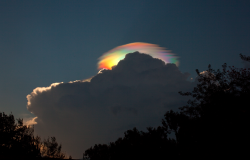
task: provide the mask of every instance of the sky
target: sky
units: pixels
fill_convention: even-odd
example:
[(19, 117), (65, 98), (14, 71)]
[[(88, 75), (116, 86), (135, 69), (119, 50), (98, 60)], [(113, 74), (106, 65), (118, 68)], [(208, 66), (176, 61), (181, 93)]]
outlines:
[[(62, 0), (45, 0), (41, 1), (23, 0), (0, 0), (0, 111), (8, 114), (12, 112), (16, 118), (22, 118), (26, 121), (36, 122), (35, 129), (36, 134), (43, 136), (56, 136), (57, 140), (62, 143), (63, 149), (74, 158), (81, 158), (83, 151), (96, 143), (105, 143), (116, 140), (120, 136), (128, 129), (136, 127), (142, 130), (149, 125), (156, 126), (160, 124), (160, 120), (168, 109), (176, 109), (185, 104), (188, 99), (178, 95), (178, 91), (191, 91), (195, 85), (195, 81), (189, 81), (196, 78), (196, 68), (201, 72), (206, 70), (209, 64), (216, 70), (226, 63), (230, 66), (242, 67), (245, 65), (239, 57), (239, 52), (250, 57), (250, 0), (202, 0), (164, 0), (105, 0), (74, 0), (70, 1)], [(169, 50), (177, 56), (179, 61), (179, 66), (163, 64), (152, 57), (141, 54), (130, 54), (112, 70), (98, 74), (98, 58), (113, 48), (133, 42), (142, 42), (156, 44)], [(95, 76), (89, 83), (82, 80)]]

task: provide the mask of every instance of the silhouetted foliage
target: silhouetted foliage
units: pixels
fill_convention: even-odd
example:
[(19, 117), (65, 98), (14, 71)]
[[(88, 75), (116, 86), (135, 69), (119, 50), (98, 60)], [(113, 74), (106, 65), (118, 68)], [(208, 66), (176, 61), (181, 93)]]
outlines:
[(126, 131), (123, 138), (119, 138), (114, 142), (109, 143), (108, 145), (104, 144), (95, 145), (92, 149), (92, 147), (85, 151), (86, 159), (97, 160), (115, 160), (120, 159), (118, 160), (137, 159), (165, 159), (169, 157), (174, 157), (176, 151), (175, 146), (176, 148), (176, 143), (174, 139), (167, 138), (167, 133), (165, 129), (161, 127), (155, 128), (148, 127), (147, 132), (139, 131), (135, 128), (131, 130)]
[(57, 143), (55, 137), (51, 137), (51, 142), (50, 139), (46, 139), (42, 142), (40, 137), (38, 136), (34, 137), (34, 127), (23, 125), (23, 119), (18, 118), (16, 122), (12, 113), (8, 115), (7, 115), (3, 112), (2, 114), (0, 111), (0, 159), (8, 159), (19, 158), (19, 159), (23, 158), (28, 159), (51, 158), (55, 158), (62, 159), (66, 157), (65, 154), (61, 153), (61, 150), (62, 146)]
[(55, 137), (51, 137), (49, 138), (48, 136), (48, 138), (44, 140), (41, 146), (41, 151), (42, 157), (47, 158), (57, 158), (61, 159), (65, 158), (65, 154), (61, 152), (61, 147), (62, 149), (61, 143), (59, 146), (58, 144)]
[[(224, 158), (235, 157), (239, 158), (240, 157), (246, 156), (247, 151), (245, 147), (247, 143), (246, 140), (249, 134), (248, 128), (249, 116), (246, 114), (249, 113), (249, 103), (248, 99), (250, 95), (250, 68), (246, 69), (241, 68), (229, 67), (231, 69), (226, 72), (226, 64), (224, 64), (222, 73), (220, 70), (214, 71), (209, 64), (207, 74), (202, 74), (197, 70), (199, 84), (195, 87), (193, 91), (184, 93), (178, 92), (182, 95), (187, 96), (191, 96), (195, 99), (188, 101), (188, 105), (180, 108), (181, 112), (174, 112), (171, 110), (164, 115), (165, 119), (162, 120), (163, 126), (168, 127), (175, 133), (178, 146), (178, 155), (182, 158), (192, 158), (199, 159), (219, 157)], [(240, 55), (243, 60), (250, 61), (250, 57)]]
[(33, 128), (29, 126), (23, 125), (23, 120), (19, 118), (16, 123), (13, 114), (7, 115), (3, 112), (4, 113), (0, 113), (0, 156), (3, 157), (16, 156), (16, 155), (20, 156), (31, 157), (41, 157), (39, 145), (40, 143), (40, 139), (38, 136), (36, 137), (33, 136), (34, 130)]

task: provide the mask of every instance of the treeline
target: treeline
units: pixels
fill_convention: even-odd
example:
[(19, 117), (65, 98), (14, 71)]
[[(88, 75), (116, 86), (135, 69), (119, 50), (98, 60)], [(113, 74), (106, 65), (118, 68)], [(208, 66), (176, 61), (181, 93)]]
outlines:
[(57, 143), (57, 142), (55, 137), (49, 137), (46, 139), (44, 139), (43, 142), (39, 136), (34, 136), (34, 127), (25, 125), (23, 124), (23, 120), (19, 118), (17, 121), (15, 119), (12, 113), (8, 115), (4, 113), (0, 112), (0, 159), (38, 159), (42, 158), (45, 159), (52, 158), (56, 158), (61, 159), (68, 158), (65, 154), (61, 152), (62, 145)]
[[(190, 96), (193, 98), (188, 101), (186, 106), (180, 107), (178, 112), (171, 110), (166, 112), (162, 121), (162, 125), (156, 128), (147, 128), (147, 132), (139, 131), (135, 128), (125, 132), (123, 137), (118, 139), (114, 142), (107, 144), (96, 144), (85, 151), (85, 159), (96, 160), (132, 160), (139, 159), (143, 160), (150, 159), (164, 160), (181, 159), (210, 159), (219, 158), (242, 159), (248, 157), (249, 131), (249, 124), (250, 120), (249, 116), (250, 80), (250, 68), (236, 68), (233, 66), (227, 70), (227, 66), (225, 62), (222, 70), (212, 70), (210, 64), (206, 73), (201, 74), (198, 69), (196, 70), (198, 77), (198, 83), (192, 92), (178, 92), (184, 96)], [(250, 58), (240, 54), (242, 60), (250, 62)], [(169, 138), (170, 133), (174, 133), (175, 138)]]

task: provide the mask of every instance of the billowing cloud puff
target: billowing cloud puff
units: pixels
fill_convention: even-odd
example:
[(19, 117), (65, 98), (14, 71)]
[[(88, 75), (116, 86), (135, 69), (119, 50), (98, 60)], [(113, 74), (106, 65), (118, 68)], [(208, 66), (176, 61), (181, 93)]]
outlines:
[(24, 119), (24, 125), (31, 126), (37, 124), (36, 120), (37, 118), (38, 117), (34, 117), (32, 118)]
[(110, 70), (102, 70), (90, 80), (74, 81), (67, 83), (54, 83), (48, 87), (39, 87), (35, 89), (27, 97), (27, 109), (37, 117), (36, 121), (35, 132), (42, 136), (56, 136), (58, 142), (62, 142), (63, 149), (65, 150), (75, 158), (80, 158), (85, 150), (97, 143), (107, 143), (115, 140), (119, 137), (127, 130), (136, 127), (140, 130), (144, 130), (150, 126), (155, 127), (161, 124), (161, 120), (165, 112), (171, 109), (175, 110), (184, 105), (190, 97), (182, 96), (177, 91), (190, 91), (194, 88), (194, 83), (188, 81), (189, 73), (181, 73), (175, 64), (165, 64), (162, 60), (153, 58), (149, 55), (136, 52), (127, 54), (126, 57)]

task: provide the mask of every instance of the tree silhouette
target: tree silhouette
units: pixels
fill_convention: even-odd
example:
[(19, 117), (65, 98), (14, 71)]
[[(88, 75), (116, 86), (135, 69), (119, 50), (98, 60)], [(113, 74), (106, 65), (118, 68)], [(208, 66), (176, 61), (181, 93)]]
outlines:
[(3, 113), (0, 112), (0, 156), (3, 157), (11, 157), (15, 156), (30, 157), (36, 158), (37, 157), (41, 157), (39, 145), (40, 143), (40, 139), (38, 136), (36, 137), (33, 136), (34, 130), (33, 128), (29, 126), (23, 125), (23, 120), (19, 118), (16, 124), (14, 117), (11, 112), (11, 114), (10, 115), (6, 115), (3, 111)]
[(44, 140), (41, 146), (41, 151), (42, 157), (47, 158), (56, 158), (63, 159), (67, 156), (65, 154), (61, 152), (61, 147), (62, 149), (61, 143), (59, 146), (58, 144), (55, 137), (48, 137), (48, 138)]
[(156, 128), (148, 127), (146, 132), (139, 131), (135, 128), (126, 131), (123, 138), (119, 138), (114, 142), (110, 142), (108, 145), (104, 144), (102, 145), (100, 144), (90, 148), (85, 151), (85, 158), (92, 160), (116, 160), (118, 159), (123, 160), (132, 159), (130, 160), (139, 159), (163, 159), (175, 157), (176, 151), (176, 141), (167, 137), (167, 132), (164, 127), (160, 127)]
[(8, 115), (7, 115), (3, 112), (2, 114), (0, 111), (0, 159), (6, 159), (13, 158), (11, 159), (23, 158), (27, 159), (46, 158), (56, 158), (61, 159), (66, 158), (66, 155), (63, 153), (61, 151), (62, 146), (57, 143), (55, 137), (48, 138), (43, 141), (40, 140), (42, 139), (38, 136), (34, 137), (34, 127), (25, 125), (23, 123), (23, 119), (17, 119), (17, 123), (12, 113)]
[[(231, 69), (226, 71), (226, 64), (224, 64), (222, 73), (220, 70), (214, 71), (209, 64), (207, 74), (201, 74), (197, 69), (198, 79), (199, 82), (192, 92), (185, 92), (187, 93), (178, 92), (182, 95), (187, 96), (192, 96), (194, 100), (189, 100), (187, 105), (180, 108), (181, 112), (174, 112), (171, 110), (166, 113), (162, 121), (163, 127), (169, 127), (170, 131), (175, 133), (178, 146), (178, 155), (182, 158), (187, 158), (200, 159), (218, 157), (241, 157), (246, 156), (247, 151), (244, 146), (247, 144), (246, 140), (249, 134), (249, 132), (247, 128), (249, 120), (248, 112), (249, 114), (249, 103), (248, 98), (250, 95), (250, 69), (242, 68), (228, 67)], [(250, 57), (247, 57), (240, 54), (240, 57), (244, 60), (250, 61)]]

